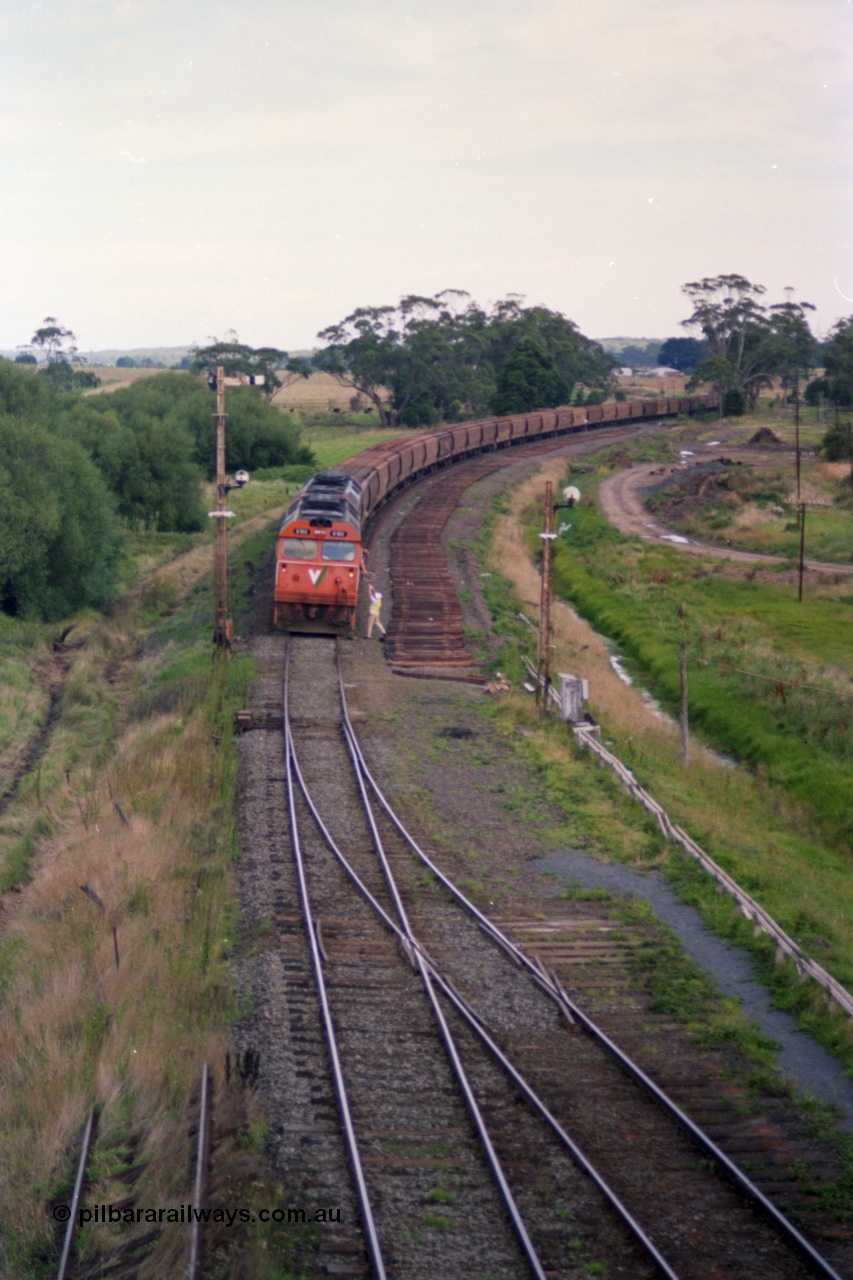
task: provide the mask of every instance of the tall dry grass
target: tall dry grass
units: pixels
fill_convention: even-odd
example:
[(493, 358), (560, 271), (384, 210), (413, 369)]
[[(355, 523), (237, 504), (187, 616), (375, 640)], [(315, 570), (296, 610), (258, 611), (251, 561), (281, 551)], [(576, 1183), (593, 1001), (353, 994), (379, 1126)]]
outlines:
[[(127, 718), (141, 637), (122, 619), (94, 623), (71, 666), (63, 697), (63, 714), (41, 766), (38, 786), (28, 777), (3, 825), (6, 843), (19, 831), (36, 830), (28, 878), (3, 898), (0, 920), (0, 1274), (23, 1280), (39, 1273), (55, 1242), (46, 1202), (66, 1186), (84, 1118), (91, 1105), (99, 1106), (101, 1140), (141, 1134), (144, 1175), (137, 1187), (141, 1205), (159, 1207), (186, 1196), (189, 1165), (188, 1116), (202, 1061), (223, 1064), (231, 1002), (226, 963), (233, 896), (229, 867), (234, 844), (229, 800), (230, 753), (216, 748), (222, 728), (216, 717), (229, 678), (205, 666), (195, 681), (184, 680), (172, 711), (137, 721)], [(179, 1264), (183, 1246), (179, 1232), (161, 1242), (162, 1275)], [(108, 1227), (88, 1231), (89, 1251), (114, 1240)]]
[[(163, 1204), (183, 1189), (162, 1153), (164, 1117), (181, 1115), (203, 1059), (222, 1060), (222, 1020), (229, 998), (220, 959), (228, 943), (217, 931), (225, 885), (220, 859), (218, 877), (210, 815), (212, 747), (200, 713), (182, 728), (179, 715), (161, 717), (132, 729), (122, 739), (111, 766), (67, 814), (35, 862), (32, 882), (7, 917), (2, 943), (8, 969), (0, 1034), (0, 1216), (31, 1242), (49, 1234), (43, 1199), (66, 1171), (85, 1111), (96, 1102), (102, 1107), (102, 1133), (120, 1121), (148, 1132), (142, 1159), (149, 1161), (147, 1199)], [(122, 820), (113, 800), (118, 797), (131, 825)], [(122, 1098), (132, 1099), (130, 1111), (118, 1107)]]

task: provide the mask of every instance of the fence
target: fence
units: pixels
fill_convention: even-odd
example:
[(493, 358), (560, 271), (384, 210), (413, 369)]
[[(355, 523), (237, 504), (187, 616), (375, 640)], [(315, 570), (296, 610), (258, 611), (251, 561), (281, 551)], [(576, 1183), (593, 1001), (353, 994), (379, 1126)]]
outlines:
[[(664, 809), (639, 784), (629, 769), (597, 740), (598, 726), (590, 723), (575, 723), (570, 726), (576, 742), (589, 751), (609, 767), (632, 797), (653, 815), (663, 835), (678, 844), (687, 855), (695, 859), (733, 899), (742, 915), (753, 922), (755, 937), (765, 933), (775, 942), (777, 961), (788, 956), (802, 979), (809, 977), (825, 989), (832, 1003), (853, 1019), (853, 995), (802, 950), (800, 946), (782, 930), (765, 909), (748, 894), (689, 836), (679, 827), (672, 823)], [(551, 701), (560, 709), (560, 698), (553, 686), (549, 686), (548, 693)], [(528, 660), (527, 666), (532, 678), (537, 679), (536, 670)]]

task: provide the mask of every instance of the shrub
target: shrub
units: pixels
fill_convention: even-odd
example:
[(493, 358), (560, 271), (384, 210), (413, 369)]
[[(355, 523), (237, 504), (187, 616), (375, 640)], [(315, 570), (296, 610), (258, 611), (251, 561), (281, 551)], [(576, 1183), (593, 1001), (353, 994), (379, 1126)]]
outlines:
[(102, 476), (79, 444), (53, 436), (43, 427), (8, 419), (0, 433), (0, 477), (4, 498), (0, 511), (0, 606), (4, 612), (22, 617), (55, 620), (88, 606), (102, 608), (109, 602), (115, 585), (118, 545), (114, 503)]
[(732, 387), (725, 391), (722, 401), (722, 410), (723, 416), (730, 417), (741, 416), (745, 413), (746, 407), (746, 400), (743, 392), (740, 388)]
[(821, 449), (825, 457), (830, 461), (848, 460), (851, 456), (851, 432), (849, 423), (836, 423), (828, 429), (824, 435), (821, 444)]

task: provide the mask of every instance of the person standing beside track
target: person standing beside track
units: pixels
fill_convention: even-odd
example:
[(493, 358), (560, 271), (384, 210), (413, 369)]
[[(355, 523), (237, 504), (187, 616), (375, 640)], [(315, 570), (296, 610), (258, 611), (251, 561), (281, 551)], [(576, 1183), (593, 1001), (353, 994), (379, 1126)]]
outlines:
[(382, 603), (382, 595), (374, 587), (372, 583), (368, 584), (369, 604), (369, 608), (367, 624), (367, 638), (370, 639), (374, 625), (378, 626), (380, 633), (380, 642), (384, 642), (386, 635), (386, 630), (380, 619), (380, 615)]

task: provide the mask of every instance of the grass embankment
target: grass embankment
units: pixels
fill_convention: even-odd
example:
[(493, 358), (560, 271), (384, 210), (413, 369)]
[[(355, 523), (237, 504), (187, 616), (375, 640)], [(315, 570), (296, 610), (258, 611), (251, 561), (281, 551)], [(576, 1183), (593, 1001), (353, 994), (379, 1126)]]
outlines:
[(757, 581), (754, 570), (744, 571), (725, 562), (697, 562), (672, 548), (624, 538), (605, 522), (595, 500), (595, 477), (587, 477), (586, 495), (580, 507), (571, 513), (570, 528), (554, 543), (553, 578), (555, 592), (570, 600), (597, 629), (612, 639), (667, 706), (677, 707), (679, 696), (679, 644), (688, 649), (690, 721), (715, 745), (765, 773), (768, 779), (811, 807), (835, 839), (846, 843), (853, 834), (853, 740), (848, 729), (853, 716), (853, 667), (850, 642), (853, 583), (809, 582), (807, 604), (800, 604), (790, 582)]
[(43, 637), (40, 628), (0, 622), (0, 797), (7, 795), (20, 773), (22, 758), (34, 747), (50, 707), (50, 683), (39, 679), (38, 666)]
[[(771, 778), (769, 764), (729, 768), (694, 739), (688, 765), (680, 761), (678, 728), (653, 714), (636, 688), (627, 688), (613, 673), (606, 644), (582, 617), (557, 602), (554, 613), (555, 669), (575, 672), (591, 679), (591, 709), (603, 727), (603, 736), (677, 823), (689, 831), (803, 946), (848, 987), (853, 987), (853, 891), (849, 853), (837, 832), (844, 819), (844, 803), (830, 791), (827, 815), (820, 820), (811, 805)], [(661, 865), (685, 899), (698, 906), (716, 932), (751, 949), (777, 1004), (790, 1010), (853, 1070), (853, 1029), (846, 1018), (828, 1011), (823, 994), (811, 984), (801, 985), (788, 965), (775, 966), (772, 945), (759, 937), (697, 866), (662, 839), (641, 809), (615, 811), (592, 780), (601, 775), (590, 759), (575, 750), (561, 725), (537, 734), (530, 747), (536, 764), (573, 827), (572, 842), (600, 857), (621, 859), (642, 866)], [(591, 502), (569, 516), (579, 544), (572, 556), (581, 587), (575, 598), (605, 599), (595, 621), (601, 628), (620, 625), (623, 615), (636, 622), (638, 647), (634, 667), (639, 675), (644, 652), (638, 641), (647, 637), (654, 667), (678, 683), (678, 646), (684, 633), (677, 610), (680, 604), (687, 625), (701, 628), (702, 617), (681, 590), (718, 580), (710, 565), (702, 567), (703, 578), (691, 578), (700, 566), (677, 553), (622, 538), (606, 527)], [(504, 511), (498, 511), (485, 542), (493, 576), (484, 583), (497, 632), (506, 638), (498, 663), (517, 683), (524, 677), (519, 654), (535, 646), (535, 632), (516, 619), (519, 608), (535, 619), (540, 583), (518, 531), (526, 510), (534, 538), (545, 480), (540, 476), (520, 487)], [(765, 636), (762, 609), (742, 623), (760, 653), (738, 647), (739, 665), (750, 668), (771, 642), (781, 646), (787, 631)], [(774, 697), (773, 691), (752, 693), (751, 686), (733, 702), (736, 708)], [(777, 731), (785, 746), (798, 741), (795, 727), (785, 721)], [(515, 694), (502, 714), (531, 716)], [(723, 569), (733, 590), (743, 584), (737, 570)], [(559, 461), (544, 467), (558, 483), (564, 478)], [(841, 759), (835, 775), (845, 777), (849, 762)], [(673, 617), (657, 619), (667, 600)], [(773, 608), (779, 588), (771, 589), (768, 608)], [(593, 573), (600, 565), (605, 574), (601, 585)], [(751, 600), (765, 600), (757, 583)], [(832, 619), (837, 601), (825, 601)], [(592, 477), (585, 475), (581, 483), (587, 491)], [(563, 585), (566, 567), (558, 555)], [(668, 692), (664, 678), (658, 692)]]
[[(33, 1280), (56, 1272), (57, 1232), (46, 1211), (51, 1199), (68, 1191), (84, 1116), (92, 1104), (100, 1108), (100, 1132), (87, 1203), (118, 1203), (128, 1194), (119, 1152), (130, 1150), (137, 1206), (147, 1211), (189, 1201), (191, 1162), (188, 1134), (202, 1061), (215, 1069), (218, 1123), (230, 1132), (217, 1152), (216, 1171), (223, 1203), (251, 1203), (275, 1208), (282, 1191), (270, 1184), (257, 1155), (264, 1129), (244, 1092), (223, 1087), (224, 1055), (236, 1010), (227, 968), (236, 930), (233, 711), (243, 703), (252, 665), (246, 657), (212, 660), (211, 535), (205, 534), (171, 557), (162, 538), (136, 537), (134, 550), (145, 575), (109, 616), (76, 619), (63, 653), (53, 653), (54, 629), (7, 624), (0, 659), (16, 670), (33, 707), (17, 711), (17, 731), (25, 740), (44, 719), (46, 693), (35, 694), (27, 676), (56, 665), (56, 719), (38, 761), (22, 779), (0, 824), (0, 872), (4, 893), (0, 918), (0, 1272), (16, 1280)], [(278, 482), (233, 495), (246, 517), (234, 532), (232, 566), (238, 570), (258, 561), (271, 543), (270, 518), (283, 500)], [(235, 1236), (212, 1246), (224, 1256), (242, 1251), (240, 1276), (290, 1276), (286, 1233), (277, 1237)], [(166, 1226), (145, 1273), (177, 1276), (186, 1262), (185, 1227)], [(151, 1228), (144, 1221), (138, 1228), (91, 1226), (81, 1236), (79, 1248), (89, 1258)], [(249, 573), (233, 576), (232, 611), (238, 614)]]
[(300, 425), (300, 442), (311, 449), (316, 465), (310, 466), (287, 466), (262, 470), (253, 474), (253, 480), (269, 483), (277, 481), (302, 484), (317, 471), (328, 470), (376, 444), (385, 444), (412, 433), (410, 429), (378, 429), (374, 418), (367, 414), (350, 414), (342, 419), (333, 418), (329, 414), (303, 413), (294, 415)]

